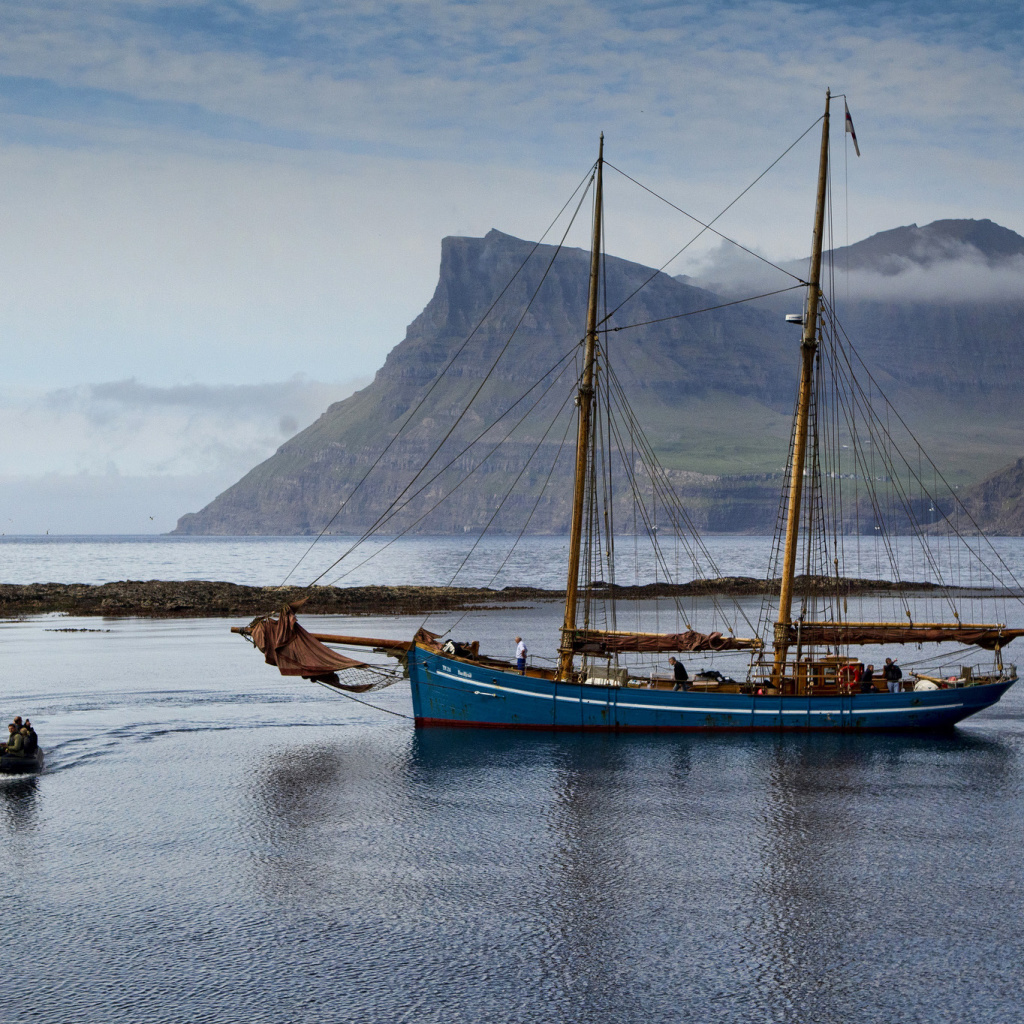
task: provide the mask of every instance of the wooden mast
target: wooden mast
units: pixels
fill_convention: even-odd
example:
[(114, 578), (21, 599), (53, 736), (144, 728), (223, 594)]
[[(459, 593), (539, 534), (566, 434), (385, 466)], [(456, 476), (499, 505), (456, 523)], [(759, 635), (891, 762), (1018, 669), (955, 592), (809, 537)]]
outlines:
[(773, 682), (778, 688), (781, 684), (788, 652), (799, 523), (809, 427), (809, 415), (815, 359), (818, 342), (817, 331), (818, 311), (821, 292), (820, 279), (828, 164), (830, 90), (826, 90), (826, 100), (822, 132), (811, 263), (801, 345), (801, 372), (795, 429), (782, 577), (777, 621), (775, 625)]
[(565, 612), (560, 650), (558, 679), (571, 681), (573, 669), (572, 636), (576, 626), (577, 593), (582, 535), (585, 488), (588, 471), (591, 434), (591, 418), (594, 389), (594, 369), (597, 340), (597, 317), (602, 221), (603, 187), (603, 134), (601, 132), (596, 172), (591, 263), (589, 285), (583, 371), (577, 398), (579, 413), (566, 594)]

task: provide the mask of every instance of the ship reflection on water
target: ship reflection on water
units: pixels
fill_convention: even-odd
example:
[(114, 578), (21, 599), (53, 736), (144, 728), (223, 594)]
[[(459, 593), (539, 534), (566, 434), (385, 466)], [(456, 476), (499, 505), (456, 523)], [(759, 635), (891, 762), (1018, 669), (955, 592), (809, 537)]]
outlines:
[[(344, 922), (344, 939), (334, 952), (336, 969), (355, 979), (378, 1020), (417, 1006), (412, 1020), (674, 1020), (689, 1013), (713, 1020), (896, 1020), (910, 1006), (925, 1019), (969, 1019), (980, 987), (992, 993), (1020, 991), (1013, 963), (1021, 952), (1019, 871), (1006, 831), (1007, 799), (1019, 807), (1020, 757), (1012, 744), (961, 734), (936, 738), (793, 736), (712, 737), (525, 735), (513, 732), (435, 729), (403, 732), (399, 727), (371, 740), (363, 733), (299, 751), (286, 769), (265, 760), (251, 808), (269, 854), (254, 863), (253, 883), (273, 899), (299, 900), (306, 912)], [(954, 982), (985, 965), (972, 987)]]
[[(369, 696), (391, 715), (331, 695), (321, 688), (271, 675), (238, 652), (222, 621), (111, 623), (111, 633), (45, 633), (46, 619), (4, 625), (10, 705), (32, 710), (48, 758), (38, 778), (0, 778), (5, 921), (31, 921), (31, 942), (7, 947), (5, 978), (15, 978), (38, 1020), (397, 1022), (452, 1024), (751, 1022), (1009, 1021), (1020, 1019), (1024, 894), (1019, 855), (1024, 831), (1024, 689), (946, 737), (791, 735), (578, 735), (412, 728), (407, 682)], [(493, 635), (510, 635), (504, 619), (493, 620)]]

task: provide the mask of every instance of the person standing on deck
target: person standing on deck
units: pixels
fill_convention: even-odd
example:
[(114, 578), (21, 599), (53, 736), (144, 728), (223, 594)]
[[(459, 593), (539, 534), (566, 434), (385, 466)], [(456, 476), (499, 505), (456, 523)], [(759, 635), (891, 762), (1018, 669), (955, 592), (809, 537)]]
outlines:
[(669, 664), (673, 667), (674, 683), (673, 690), (688, 690), (688, 674), (684, 665), (674, 657), (669, 657)]
[(526, 658), (528, 651), (527, 647), (520, 636), (515, 637), (517, 645), (516, 650), (516, 667), (520, 674), (525, 675), (526, 662)]
[(901, 682), (902, 676), (902, 671), (892, 658), (887, 658), (883, 670), (883, 677), (886, 678), (888, 691), (892, 693), (900, 692), (902, 688)]

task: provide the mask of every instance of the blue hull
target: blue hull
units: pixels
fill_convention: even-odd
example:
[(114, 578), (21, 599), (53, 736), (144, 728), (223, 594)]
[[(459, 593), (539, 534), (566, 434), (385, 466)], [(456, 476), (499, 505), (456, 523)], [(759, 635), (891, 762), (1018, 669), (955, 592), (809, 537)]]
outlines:
[(562, 683), (483, 666), (437, 654), (414, 646), (408, 657), (415, 721), (419, 726), (434, 725), (576, 731), (823, 730), (934, 730), (946, 728), (996, 703), (1016, 679), (962, 688), (893, 694), (879, 693), (829, 697), (766, 696), (596, 686)]

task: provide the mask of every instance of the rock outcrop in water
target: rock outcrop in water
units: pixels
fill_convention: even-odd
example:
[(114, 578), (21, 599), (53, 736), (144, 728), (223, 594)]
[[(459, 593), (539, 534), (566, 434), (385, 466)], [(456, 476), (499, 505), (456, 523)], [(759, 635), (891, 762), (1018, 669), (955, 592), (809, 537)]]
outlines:
[[(589, 254), (576, 250), (540, 246), (506, 292), (501, 292), (534, 245), (493, 230), (484, 238), (445, 238), (436, 293), (368, 387), (338, 404), (199, 512), (183, 516), (174, 533), (224, 535), (354, 533), (371, 526), (428, 461), (431, 465), (380, 532), (463, 533), (481, 529), (516, 531), (529, 516), (531, 533), (563, 533), (567, 523), (571, 462), (562, 449), (571, 371), (556, 381), (557, 368), (517, 407), (514, 401), (580, 340)], [(653, 274), (651, 282), (607, 322), (613, 328), (647, 324), (609, 335), (614, 371), (697, 526), (704, 530), (770, 532), (776, 515), (796, 377), (798, 332), (783, 323), (781, 312), (799, 308), (800, 292), (768, 302), (724, 308), (686, 318), (677, 315), (721, 304), (722, 297), (636, 264), (612, 258), (607, 261), (607, 309), (614, 309)], [(927, 448), (955, 481), (968, 482), (1009, 462), (1024, 448), (1024, 423), (1018, 411), (1024, 368), (1019, 356), (1024, 309), (1024, 238), (987, 221), (946, 221), (885, 232), (836, 253), (836, 264), (897, 284), (876, 295), (864, 290), (840, 304), (840, 313), (865, 360)], [(998, 272), (1009, 293), (977, 302), (977, 281), (963, 274)], [(961, 286), (947, 285), (940, 296), (920, 296), (921, 274), (962, 274)], [(497, 443), (528, 406), (533, 410), (500, 448)], [(479, 389), (468, 414), (457, 422), (459, 412)]]
[[(540, 601), (561, 601), (565, 591), (513, 585), (502, 589), (416, 586), (312, 587), (260, 587), (209, 581), (125, 581), (99, 585), (43, 583), (26, 585), (0, 584), (0, 618), (55, 612), (83, 616), (172, 618), (238, 617), (248, 618), (274, 611), (286, 603), (302, 603), (302, 615), (411, 615), (431, 612), (520, 606)], [(779, 592), (779, 581), (742, 577), (728, 577), (680, 584), (659, 583), (636, 587), (594, 584), (594, 594), (631, 601), (693, 595), (753, 596)], [(844, 579), (841, 592), (849, 594), (899, 590), (907, 592), (933, 590), (935, 585), (860, 579)], [(798, 578), (803, 591), (825, 594), (836, 593), (836, 581), (830, 577)]]

